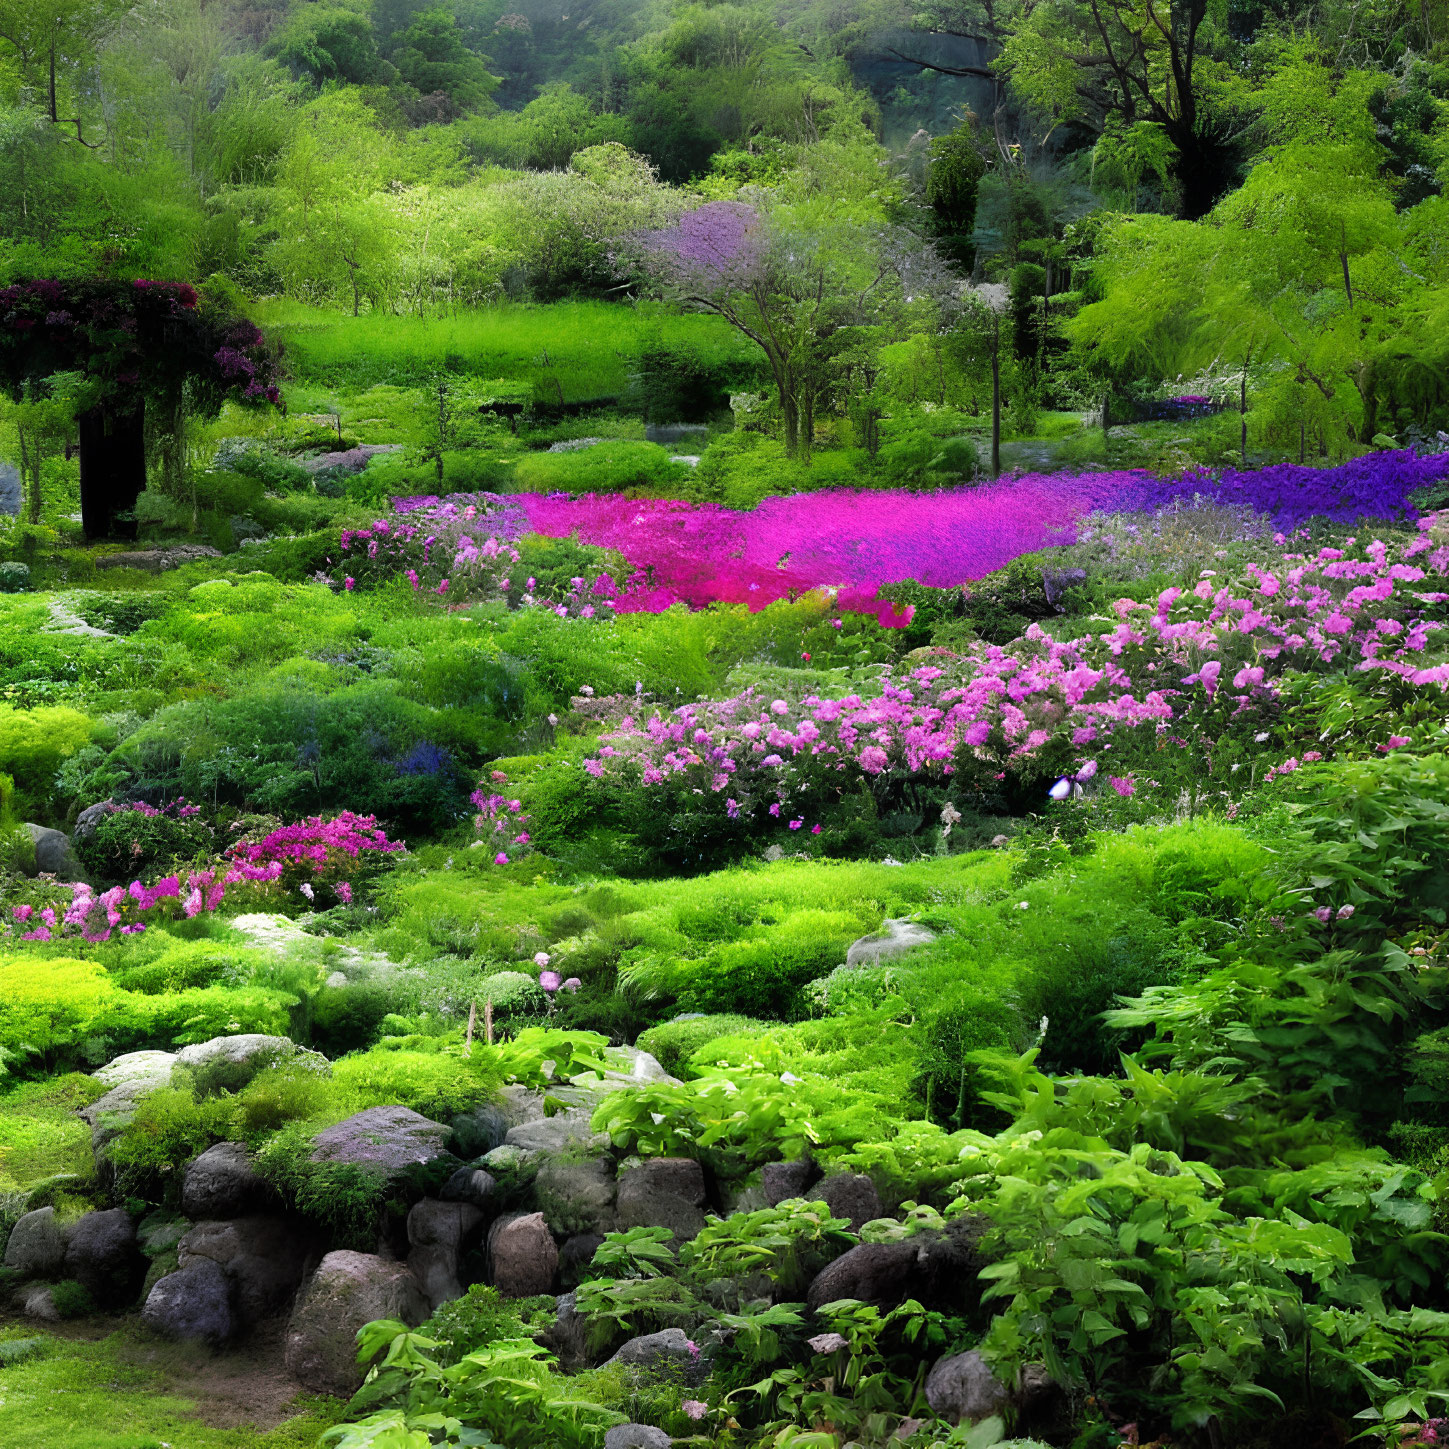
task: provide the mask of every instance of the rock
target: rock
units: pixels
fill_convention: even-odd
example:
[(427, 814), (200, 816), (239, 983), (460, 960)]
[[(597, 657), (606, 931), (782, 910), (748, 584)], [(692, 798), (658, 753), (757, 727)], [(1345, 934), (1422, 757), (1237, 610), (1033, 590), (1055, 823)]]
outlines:
[(646, 424), (645, 435), (647, 441), (666, 445), (679, 443), (689, 440), (706, 438), (708, 434), (708, 425), (684, 423), (658, 424)]
[(301, 1385), (316, 1392), (348, 1396), (361, 1384), (364, 1370), (357, 1362), (356, 1334), (365, 1324), (382, 1318), (395, 1319), (416, 1327), (429, 1315), (426, 1300), (407, 1266), (372, 1255), (343, 1250), (329, 1253), (322, 1261), (298, 1301), (288, 1326), (284, 1359), (287, 1370)]
[(673, 1232), (676, 1244), (692, 1239), (704, 1225), (705, 1184), (700, 1164), (692, 1159), (661, 1158), (649, 1160), (620, 1174), (616, 1206), (618, 1226), (622, 1230), (637, 1226), (666, 1226)]
[(183, 1048), (178, 1054), (175, 1065), (189, 1070), (223, 1074), (221, 1085), (232, 1091), (240, 1090), (262, 1071), (285, 1062), (305, 1066), (330, 1076), (330, 1063), (319, 1053), (299, 1047), (288, 1038), (261, 1034), (241, 1034), (219, 1037)]
[(727, 1217), (732, 1215), (759, 1211), (774, 1205), (769, 1202), (762, 1184), (758, 1183), (749, 1183), (744, 1185), (727, 1188), (722, 1191), (722, 1215)]
[(1010, 844), (1010, 837), (1005, 834), (998, 834), (991, 839), (990, 844), (991, 848), (1007, 848)]
[(247, 937), (249, 944), (285, 955), (314, 940), (292, 919), (276, 913), (251, 913), (232, 917), (229, 922), (231, 929)]
[(469, 1160), (481, 1157), (502, 1144), (510, 1127), (517, 1125), (500, 1105), (486, 1104), (454, 1116), (451, 1122), (452, 1133), (451, 1150), (462, 1159)]
[(224, 1271), (232, 1290), (232, 1306), (236, 1319), (245, 1326), (283, 1311), (295, 1294), (319, 1248), (312, 1234), (294, 1220), (278, 1216), (254, 1216), (230, 1220), (197, 1223), (178, 1243), (178, 1265), (183, 1268), (200, 1258), (213, 1261)]
[(459, 1266), (467, 1241), (483, 1225), (483, 1213), (468, 1203), (423, 1199), (411, 1208), (406, 1222), (410, 1246), (408, 1264), (433, 1309), (462, 1296), (463, 1286), (459, 1279)]
[(451, 1135), (451, 1129), (403, 1106), (379, 1106), (364, 1110), (317, 1134), (311, 1155), (313, 1162), (341, 1162), (378, 1168), (390, 1178), (399, 1176), (411, 1168), (435, 1162), (447, 1156), (445, 1144)]
[(480, 1161), (480, 1166), (500, 1179), (505, 1177), (515, 1180), (530, 1176), (537, 1168), (540, 1154), (517, 1146), (505, 1144), (486, 1154)]
[(476, 1167), (466, 1166), (459, 1169), (449, 1177), (440, 1190), (439, 1197), (444, 1202), (467, 1203), (483, 1211), (488, 1211), (496, 1192), (497, 1181), (488, 1171)]
[(830, 1263), (816, 1276), (807, 1293), (807, 1302), (812, 1309), (842, 1299), (857, 1299), (884, 1307), (896, 1306), (910, 1296), (910, 1288), (917, 1261), (918, 1246), (912, 1238), (895, 1242), (858, 1244)]
[(220, 1266), (209, 1259), (197, 1258), (185, 1267), (162, 1278), (151, 1288), (142, 1311), (142, 1320), (148, 1328), (168, 1338), (189, 1341), (200, 1340), (220, 1344), (232, 1336), (233, 1326), (230, 1304), (230, 1285)]
[(1047, 602), (1059, 613), (1066, 612), (1062, 600), (1067, 591), (1084, 583), (1087, 577), (1087, 570), (1082, 568), (1070, 569), (1043, 569), (1043, 582), (1044, 592)]
[(929, 944), (936, 939), (936, 934), (920, 924), (903, 919), (885, 919), (881, 933), (860, 938), (847, 948), (846, 965), (851, 968), (878, 964), (883, 960), (895, 957), (915, 948)]
[(12, 1229), (5, 1248), (4, 1266), (27, 1278), (57, 1277), (64, 1266), (67, 1236), (63, 1226), (56, 1221), (54, 1207), (46, 1206), (27, 1213), (20, 1217)]
[(660, 1428), (634, 1423), (628, 1423), (609, 1428), (604, 1437), (604, 1449), (669, 1449), (673, 1442), (671, 1436)]
[(534, 1181), (535, 1201), (551, 1230), (560, 1237), (578, 1233), (602, 1234), (613, 1230), (615, 1223), (614, 1205), (616, 1186), (612, 1159), (601, 1158), (578, 1161), (550, 1160), (542, 1166)]
[(79, 843), (89, 838), (94, 832), (99, 823), (112, 813), (113, 800), (108, 799), (89, 806), (79, 812), (72, 833), (72, 838), (75, 843)]
[(655, 1373), (680, 1373), (689, 1383), (697, 1380), (701, 1357), (681, 1328), (673, 1327), (657, 1332), (631, 1338), (607, 1361), (604, 1367), (624, 1365)]
[(172, 1253), (193, 1225), (181, 1215), (162, 1209), (155, 1209), (137, 1224), (137, 1238), (139, 1246), (144, 1255), (153, 1260)]
[(109, 1089), (104, 1095), (81, 1110), (80, 1115), (92, 1127), (92, 1147), (99, 1163), (106, 1147), (134, 1117), (137, 1106), (144, 1097), (170, 1083), (172, 1071), (177, 1059), (176, 1054), (160, 1051), (138, 1051), (117, 1057), (94, 1073), (94, 1078)]
[(568, 1238), (559, 1250), (559, 1272), (561, 1285), (568, 1290), (577, 1287), (592, 1263), (595, 1254), (604, 1241), (604, 1237), (596, 1233), (581, 1233)]
[(194, 1219), (220, 1219), (244, 1216), (267, 1206), (274, 1196), (270, 1187), (256, 1172), (247, 1148), (241, 1143), (222, 1142), (206, 1150), (187, 1167), (183, 1180), (181, 1202), (183, 1213)]
[(881, 1217), (883, 1210), (878, 1193), (871, 1178), (863, 1174), (837, 1173), (824, 1178), (811, 1189), (812, 1198), (822, 1200), (828, 1205), (833, 1217), (849, 1219), (852, 1232), (858, 1233), (865, 1223)]
[(553, 1155), (576, 1149), (598, 1151), (608, 1147), (608, 1136), (593, 1131), (590, 1125), (592, 1111), (587, 1108), (571, 1108), (556, 1115), (510, 1128), (506, 1134), (505, 1145), (518, 1147), (525, 1150)]
[(52, 1288), (37, 1285), (26, 1293), (23, 1305), (23, 1312), (25, 1316), (43, 1321), (55, 1322), (60, 1320), (60, 1314), (54, 1302)]
[(14, 465), (7, 462), (0, 462), (0, 515), (19, 516), (22, 500), (22, 489), (19, 471)]
[(74, 882), (84, 879), (83, 869), (75, 854), (70, 836), (64, 832), (27, 822), (23, 828), (29, 833), (35, 850), (36, 869), (39, 873), (52, 875), (62, 882)]
[(92, 1074), (94, 1079), (110, 1090), (142, 1081), (153, 1089), (169, 1084), (172, 1070), (177, 1059), (176, 1053), (154, 1050), (128, 1053), (115, 1058)]
[(574, 1371), (587, 1366), (590, 1358), (588, 1341), (587, 1320), (577, 1310), (575, 1293), (571, 1291), (558, 1296), (555, 1320), (545, 1334), (548, 1345), (557, 1356), (564, 1371)]
[(1071, 1396), (1063, 1385), (1052, 1376), (1043, 1363), (1028, 1363), (1022, 1367), (1013, 1396), (1016, 1407), (1015, 1427), (1020, 1434), (1055, 1443), (1065, 1442), (1070, 1439), (1075, 1414)]
[(917, 1260), (911, 1296), (930, 1308), (945, 1312), (966, 1312), (978, 1306), (983, 1286), (978, 1276), (990, 1260), (980, 1249), (981, 1239), (990, 1227), (989, 1220), (980, 1215), (968, 1214), (953, 1219), (942, 1233), (920, 1233), (910, 1241), (917, 1246)]
[(807, 1157), (790, 1162), (767, 1163), (762, 1169), (761, 1180), (767, 1204), (774, 1207), (787, 1200), (804, 1197), (810, 1186), (819, 1176), (819, 1171), (814, 1162)]
[(64, 1272), (87, 1288), (100, 1308), (117, 1308), (129, 1305), (145, 1276), (145, 1263), (139, 1249), (134, 1224), (129, 1214), (121, 1208), (86, 1213), (72, 1228), (65, 1251)]
[(608, 1055), (611, 1060), (619, 1060), (624, 1073), (633, 1084), (661, 1082), (678, 1085), (680, 1080), (668, 1074), (654, 1055), (634, 1047), (623, 1046), (609, 1049)]
[(95, 555), (96, 569), (133, 568), (153, 572), (167, 571), (204, 559), (222, 557), (220, 551), (209, 545), (190, 543), (160, 549), (131, 551)]
[(1012, 1400), (1007, 1390), (994, 1375), (978, 1351), (973, 1350), (941, 1359), (933, 1366), (926, 1380), (925, 1391), (927, 1402), (937, 1416), (955, 1422), (974, 1423), (994, 1415), (1005, 1417)]
[(558, 1249), (541, 1212), (529, 1214), (515, 1213), (499, 1218), (490, 1230), (487, 1243), (493, 1283), (504, 1297), (522, 1298), (551, 1292), (558, 1269)]

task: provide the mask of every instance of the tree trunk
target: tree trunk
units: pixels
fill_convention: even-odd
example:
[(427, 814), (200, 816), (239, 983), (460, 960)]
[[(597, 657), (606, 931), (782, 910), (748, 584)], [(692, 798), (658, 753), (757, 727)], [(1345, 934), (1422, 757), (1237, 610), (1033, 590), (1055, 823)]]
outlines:
[(1104, 438), (1109, 434), (1111, 425), (1110, 416), (1110, 408), (1111, 396), (1110, 389), (1104, 392), (1101, 416)]
[(998, 320), (995, 327), (991, 357), (992, 397), (991, 430), (991, 477), (996, 478), (1000, 473), (1001, 394), (999, 355), (1000, 329)]
[(1251, 346), (1245, 356), (1240, 385), (1240, 446), (1242, 466), (1246, 468), (1247, 464), (1247, 440), (1248, 434), (1246, 396), (1247, 375), (1251, 357)]
[(88, 540), (110, 537), (135, 538), (138, 532), (134, 518), (118, 521), (117, 514), (131, 513), (146, 482), (144, 404), (138, 401), (133, 412), (116, 414), (102, 408), (94, 408), (77, 418), (80, 444), (80, 489), (83, 530)]

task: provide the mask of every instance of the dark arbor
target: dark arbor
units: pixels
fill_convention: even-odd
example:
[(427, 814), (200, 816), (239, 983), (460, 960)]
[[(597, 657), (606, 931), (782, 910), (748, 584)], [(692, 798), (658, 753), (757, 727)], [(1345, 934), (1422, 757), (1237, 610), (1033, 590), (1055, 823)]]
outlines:
[(36, 279), (0, 289), (0, 384), (14, 400), (45, 393), (62, 377), (76, 405), (81, 454), (82, 527), (91, 539), (126, 530), (124, 518), (146, 484), (146, 426), (148, 411), (162, 430), (162, 457), (178, 457), (180, 428), (187, 414), (213, 417), (227, 398), (260, 405), (281, 403), (274, 378), (278, 358), (252, 323), (204, 300), (185, 283)]

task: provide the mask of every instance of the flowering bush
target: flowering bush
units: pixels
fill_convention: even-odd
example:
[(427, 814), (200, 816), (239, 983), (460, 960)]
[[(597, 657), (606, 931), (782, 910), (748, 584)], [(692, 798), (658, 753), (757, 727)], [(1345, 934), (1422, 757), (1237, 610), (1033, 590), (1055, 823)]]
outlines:
[(215, 865), (183, 872), (170, 875), (146, 885), (135, 879), (126, 887), (116, 886), (98, 894), (86, 881), (51, 888), (39, 900), (12, 907), (0, 925), (0, 937), (44, 942), (77, 935), (93, 943), (108, 941), (114, 933), (133, 934), (146, 930), (147, 918), (193, 917), (218, 910), (233, 887), (247, 888), (248, 901), (285, 901), (297, 894), (316, 906), (319, 886), (338, 903), (351, 903), (358, 865), (365, 857), (402, 851), (403, 843), (389, 840), (374, 818), (344, 811), (332, 819), (314, 818), (274, 830), (257, 840), (243, 839), (236, 842)]
[(599, 750), (582, 765), (592, 778), (712, 797), (732, 822), (804, 821), (846, 788), (864, 783), (881, 798), (904, 780), (948, 777), (963, 796), (988, 791), (1008, 774), (1062, 774), (1062, 799), (1102, 777), (1119, 797), (1133, 796), (1141, 782), (1124, 769), (1109, 775), (1098, 755), (1114, 747), (1119, 760), (1127, 743), (1112, 741), (1122, 731), (1156, 751), (1168, 745), (1203, 761), (1210, 773), (1217, 744), (1276, 716), (1280, 694), (1291, 680), (1330, 672), (1372, 674), (1413, 690), (1449, 685), (1449, 663), (1442, 644), (1449, 593), (1424, 586), (1429, 574), (1449, 574), (1449, 515), (1422, 519), (1418, 536), (1396, 552), (1380, 539), (1306, 554), (1282, 553), (1272, 569), (1253, 564), (1232, 584), (1206, 572), (1194, 589), (1168, 588), (1151, 604), (1120, 598), (1099, 633), (1057, 640), (1037, 624), (1007, 647), (982, 643), (844, 695), (743, 693), (645, 716), (632, 699), (614, 699)]

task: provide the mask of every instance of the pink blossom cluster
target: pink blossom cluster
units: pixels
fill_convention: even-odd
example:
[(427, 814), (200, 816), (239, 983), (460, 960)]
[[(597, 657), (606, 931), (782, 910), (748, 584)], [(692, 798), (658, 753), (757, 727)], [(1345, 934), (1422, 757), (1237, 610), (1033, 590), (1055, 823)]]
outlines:
[(201, 814), (201, 807), (187, 803), (183, 796), (157, 807), (141, 801), (122, 803), (107, 802), (106, 813), (111, 814), (129, 812), (140, 814), (145, 818), (191, 818)]
[(375, 584), (401, 575), (407, 578), (415, 592), (426, 592), (451, 600), (461, 596), (476, 600), (506, 595), (510, 585), (509, 571), (520, 559), (508, 537), (500, 537), (493, 526), (498, 508), (486, 494), (477, 497), (442, 500), (429, 508), (408, 511), (404, 521), (379, 519), (364, 529), (342, 531), (340, 538), (341, 557), (335, 567), (344, 575), (344, 587), (350, 591), (358, 580)]
[(475, 828), (483, 835), (485, 843), (497, 847), (494, 859), (495, 864), (506, 865), (528, 853), (531, 848), (531, 836), (526, 827), (528, 819), (520, 799), (506, 797), (497, 787), (508, 783), (506, 773), (493, 770), (490, 779), (490, 788), (476, 790), (470, 798), (478, 813), (475, 817)]
[[(1237, 582), (1220, 581), (1207, 571), (1193, 589), (1168, 588), (1152, 603), (1119, 598), (1099, 632), (1060, 641), (1035, 624), (1008, 647), (976, 642), (959, 655), (939, 650), (935, 661), (897, 677), (887, 673), (870, 693), (771, 698), (752, 689), (725, 700), (694, 703), (645, 717), (630, 697), (610, 701), (601, 746), (582, 766), (593, 778), (635, 778), (646, 788), (670, 782), (721, 796), (732, 819), (768, 801), (771, 814), (845, 773), (868, 777), (1019, 768), (1053, 744), (1081, 756), (1073, 778), (1080, 783), (1098, 772), (1094, 754), (1118, 730), (1143, 728), (1184, 749), (1192, 732), (1209, 744), (1236, 717), (1272, 704), (1284, 675), (1344, 670), (1390, 674), (1416, 687), (1449, 685), (1442, 606), (1449, 593), (1424, 586), (1429, 575), (1449, 572), (1449, 513), (1423, 519), (1418, 537), (1396, 553), (1381, 540), (1279, 557), (1271, 569), (1252, 564)], [(1127, 774), (1109, 780), (1118, 795), (1132, 795), (1137, 783)]]
[[(298, 890), (312, 904), (316, 899), (315, 882), (328, 884), (339, 902), (351, 903), (354, 887), (341, 874), (348, 860), (356, 860), (364, 853), (393, 853), (405, 848), (401, 842), (389, 840), (373, 816), (360, 816), (344, 811), (333, 819), (315, 818), (280, 828), (257, 840), (239, 840), (214, 867), (187, 872), (184, 885), (179, 875), (169, 875), (148, 886), (139, 881), (98, 894), (85, 881), (58, 888), (55, 900), (38, 908), (28, 903), (12, 908), (9, 922), (0, 923), (0, 938), (21, 929), (18, 939), (43, 942), (75, 935), (93, 943), (109, 940), (114, 932), (133, 934), (144, 930), (150, 913), (189, 918), (219, 910), (231, 886), (287, 887), (286, 875), (306, 875)], [(72, 896), (67, 903), (61, 893), (68, 889)]]

